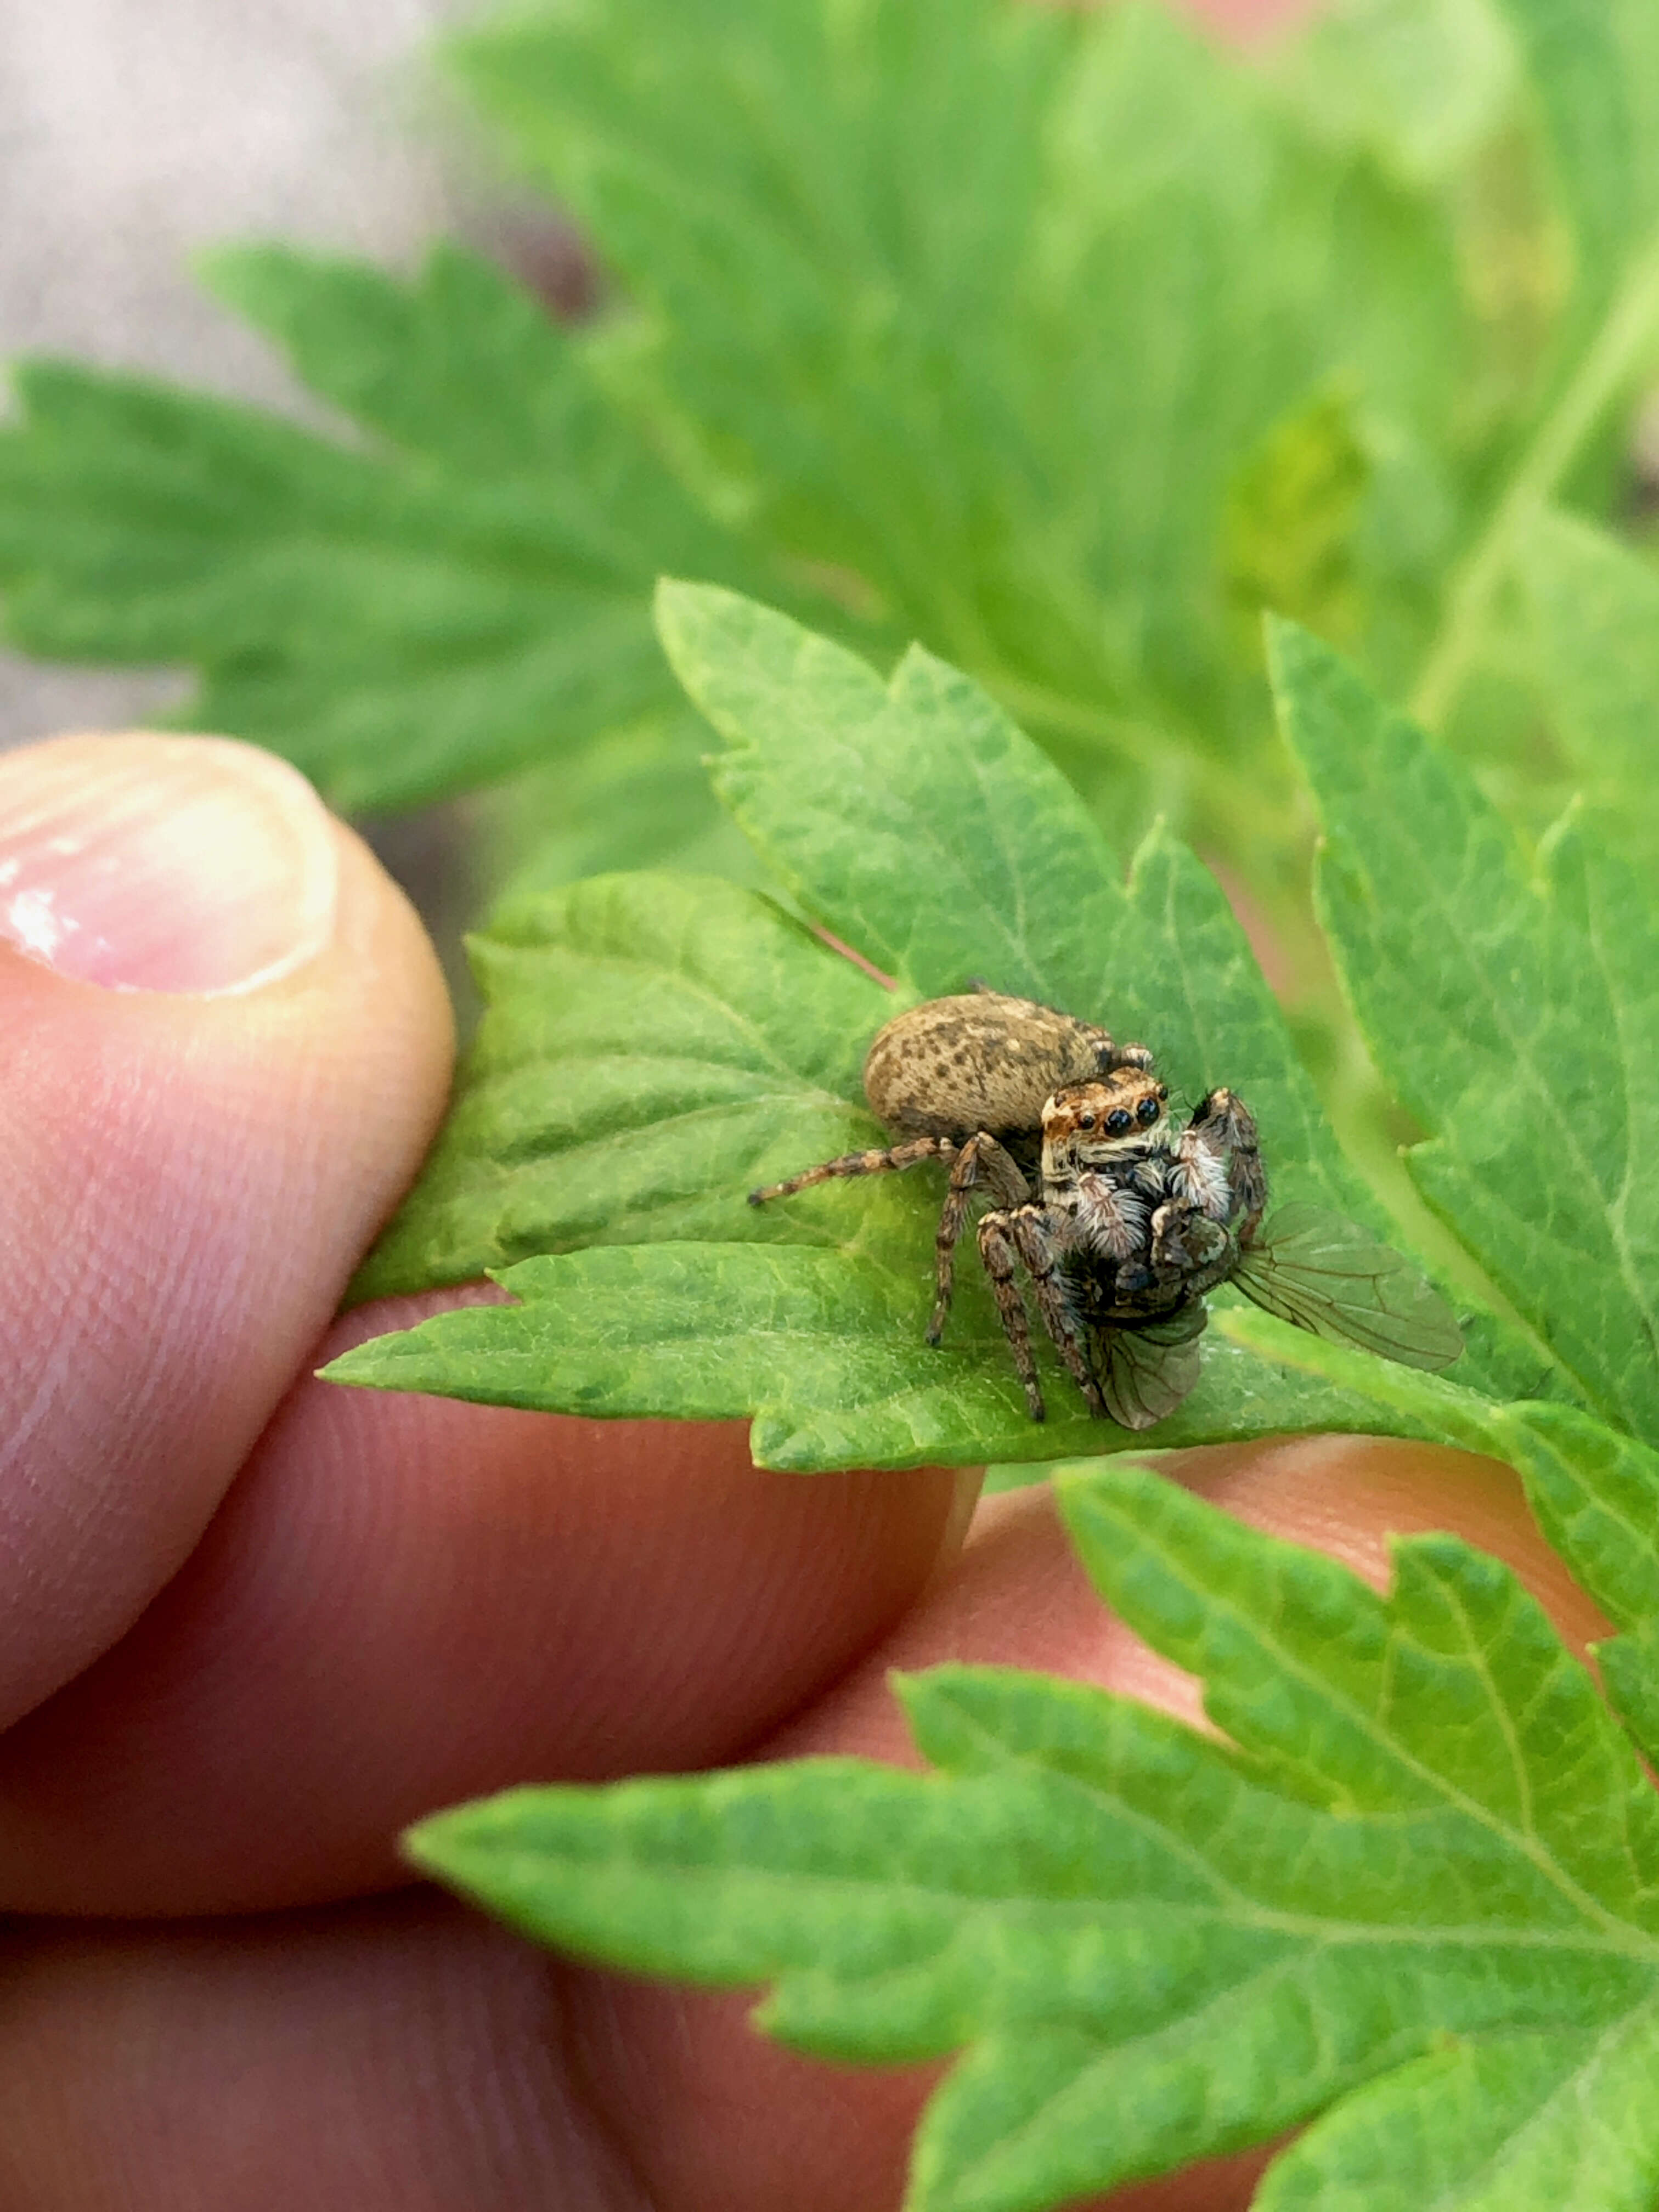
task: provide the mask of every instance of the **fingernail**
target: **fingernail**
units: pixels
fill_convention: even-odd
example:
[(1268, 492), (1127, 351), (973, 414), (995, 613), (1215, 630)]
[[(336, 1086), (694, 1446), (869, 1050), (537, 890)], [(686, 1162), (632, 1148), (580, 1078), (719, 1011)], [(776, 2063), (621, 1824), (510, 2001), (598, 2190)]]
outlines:
[(246, 992), (278, 979), (319, 953), (333, 933), (337, 852), (328, 814), (306, 780), (276, 757), (233, 740), (143, 735), (65, 738), (0, 757), (0, 938), (61, 974), (117, 989), (198, 994)]

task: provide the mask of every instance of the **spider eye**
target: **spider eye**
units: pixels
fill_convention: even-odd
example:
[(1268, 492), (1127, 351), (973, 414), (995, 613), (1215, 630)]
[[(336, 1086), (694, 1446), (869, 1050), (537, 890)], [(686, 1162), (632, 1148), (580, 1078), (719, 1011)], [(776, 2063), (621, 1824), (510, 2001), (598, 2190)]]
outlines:
[(1112, 1134), (1120, 1134), (1132, 1127), (1132, 1116), (1127, 1109), (1120, 1108), (1113, 1110), (1107, 1118), (1106, 1127)]
[(1137, 1109), (1138, 1118), (1142, 1123), (1150, 1125), (1159, 1118), (1160, 1109), (1159, 1103), (1155, 1097), (1148, 1097), (1141, 1101)]
[(1079, 1116), (1079, 1127), (1085, 1130), (1092, 1130), (1096, 1125), (1097, 1117), (1093, 1112), (1087, 1112)]

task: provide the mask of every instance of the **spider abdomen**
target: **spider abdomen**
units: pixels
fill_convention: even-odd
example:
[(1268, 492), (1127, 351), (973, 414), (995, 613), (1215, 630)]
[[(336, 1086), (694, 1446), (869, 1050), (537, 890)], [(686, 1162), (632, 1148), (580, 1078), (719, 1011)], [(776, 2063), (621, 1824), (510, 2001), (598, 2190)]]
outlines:
[(1057, 1088), (1090, 1079), (1113, 1066), (1118, 1056), (1109, 1032), (1054, 1009), (997, 992), (981, 991), (927, 1001), (894, 1018), (873, 1038), (864, 1065), (864, 1088), (872, 1112), (890, 1128), (901, 1133), (961, 1139), (979, 1132), (1030, 1138), (1041, 1128), (1044, 1103)]

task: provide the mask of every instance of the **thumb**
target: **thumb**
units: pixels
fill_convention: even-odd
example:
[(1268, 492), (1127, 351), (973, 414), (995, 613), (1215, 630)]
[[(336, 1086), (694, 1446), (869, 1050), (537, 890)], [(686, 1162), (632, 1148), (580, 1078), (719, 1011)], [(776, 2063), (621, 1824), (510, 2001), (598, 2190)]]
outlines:
[(275, 757), (229, 740), (137, 735), (64, 738), (0, 757), (0, 1032), (8, 1046), (0, 1122), (0, 1727), (53, 1690), (118, 1636), (187, 1554), (291, 1377), (330, 1316), (356, 1261), (415, 1170), (443, 1103), (452, 1053), (448, 1006), (434, 955), (407, 903), (359, 841), (330, 817), (304, 779)]

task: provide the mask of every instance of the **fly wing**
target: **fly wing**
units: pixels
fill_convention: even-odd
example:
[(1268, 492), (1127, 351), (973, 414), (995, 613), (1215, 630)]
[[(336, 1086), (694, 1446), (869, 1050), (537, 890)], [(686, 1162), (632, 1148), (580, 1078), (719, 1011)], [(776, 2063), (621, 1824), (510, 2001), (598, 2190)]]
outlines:
[(1253, 1301), (1276, 1316), (1327, 1339), (1352, 1344), (1403, 1364), (1431, 1370), (1449, 1366), (1462, 1352), (1462, 1334), (1453, 1310), (1406, 1258), (1340, 1215), (1299, 1205), (1283, 1207), (1245, 1250), (1231, 1279)]
[(1205, 1326), (1206, 1310), (1201, 1301), (1196, 1301), (1164, 1320), (1143, 1329), (1104, 1328), (1097, 1334), (1096, 1348), (1103, 1395), (1111, 1419), (1131, 1431), (1146, 1430), (1176, 1409), (1195, 1385), (1200, 1370), (1198, 1340)]

